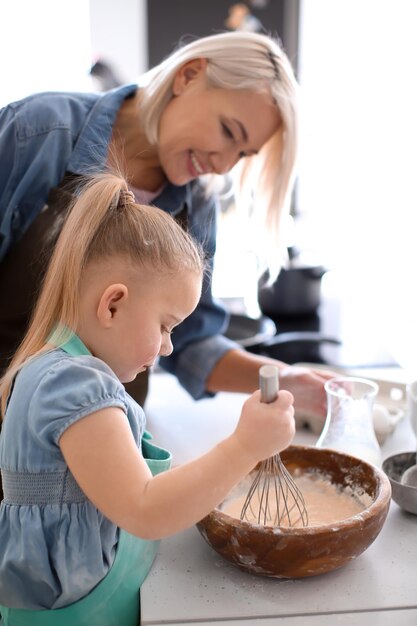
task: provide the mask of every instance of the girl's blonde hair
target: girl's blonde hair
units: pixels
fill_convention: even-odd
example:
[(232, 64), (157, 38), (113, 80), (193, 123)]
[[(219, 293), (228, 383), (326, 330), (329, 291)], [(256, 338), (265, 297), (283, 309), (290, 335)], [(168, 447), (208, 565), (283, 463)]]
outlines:
[(291, 193), (294, 180), (298, 140), (298, 87), (291, 65), (278, 40), (266, 35), (246, 32), (228, 32), (198, 39), (178, 49), (142, 77), (143, 95), (141, 101), (141, 117), (148, 140), (155, 144), (158, 140), (158, 128), (160, 117), (169, 100), (173, 97), (172, 86), (176, 73), (181, 66), (195, 58), (205, 58), (207, 62), (206, 77), (213, 88), (248, 90), (261, 92), (270, 91), (281, 118), (281, 125), (278, 131), (265, 145), (258, 155), (243, 159), (238, 166), (238, 197), (257, 206), (254, 214), (263, 224), (268, 232), (278, 233), (282, 215), (289, 210)]
[(1, 410), (4, 415), (7, 400), (14, 377), (25, 362), (42, 348), (55, 328), (63, 329), (59, 338), (64, 342), (78, 323), (79, 299), (79, 288), (84, 269), (90, 262), (114, 256), (125, 257), (127, 266), (139, 267), (152, 272), (177, 272), (186, 269), (194, 272), (202, 277), (204, 270), (204, 263), (202, 250), (171, 216), (160, 209), (135, 203), (133, 194), (129, 191), (125, 180), (116, 174), (102, 173), (86, 179), (70, 210), (52, 255), (28, 330), (5, 374), (0, 381)]

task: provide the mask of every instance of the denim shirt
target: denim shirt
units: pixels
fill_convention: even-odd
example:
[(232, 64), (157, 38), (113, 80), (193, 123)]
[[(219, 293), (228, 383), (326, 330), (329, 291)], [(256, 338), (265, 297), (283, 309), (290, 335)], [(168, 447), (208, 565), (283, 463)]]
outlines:
[[(87, 175), (103, 169), (105, 165), (114, 122), (119, 109), (125, 99), (134, 95), (139, 86), (131, 83), (104, 93), (46, 93), (36, 94), (0, 109), (0, 262), (7, 252), (24, 233), (46, 203), (50, 190), (59, 184), (66, 172)], [(240, 347), (222, 335), (227, 326), (228, 316), (223, 306), (212, 298), (210, 277), (205, 276), (201, 300), (193, 314), (173, 334), (174, 353), (169, 357), (160, 358), (162, 367), (177, 376), (179, 381), (196, 400), (209, 395), (205, 390), (205, 380), (219, 359), (229, 350)], [(199, 183), (195, 182), (181, 187), (167, 184), (161, 194), (152, 203), (175, 216), (186, 207), (189, 231), (205, 248), (208, 258), (212, 260), (215, 252), (216, 220), (217, 209), (215, 199), (206, 196)]]

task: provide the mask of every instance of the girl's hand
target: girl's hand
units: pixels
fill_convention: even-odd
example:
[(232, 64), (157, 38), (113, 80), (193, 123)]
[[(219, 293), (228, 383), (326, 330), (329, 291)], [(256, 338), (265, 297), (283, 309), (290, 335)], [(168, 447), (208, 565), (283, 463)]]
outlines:
[(255, 463), (283, 450), (292, 442), (295, 432), (294, 409), (293, 405), (294, 399), (292, 394), (287, 391), (280, 391), (277, 399), (271, 403), (261, 402), (260, 391), (258, 390), (248, 398), (244, 404), (239, 422), (234, 433), (240, 445), (246, 453), (252, 455)]

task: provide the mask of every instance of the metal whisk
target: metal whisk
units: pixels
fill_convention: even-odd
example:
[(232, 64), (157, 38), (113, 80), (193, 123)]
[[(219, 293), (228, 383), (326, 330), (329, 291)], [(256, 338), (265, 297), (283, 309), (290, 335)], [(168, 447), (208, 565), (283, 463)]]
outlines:
[[(278, 526), (308, 526), (308, 516), (303, 495), (290, 474), (283, 464), (279, 454), (276, 455), (261, 462), (243, 505), (240, 518), (252, 522), (257, 519), (258, 524)], [(278, 396), (278, 368), (271, 365), (261, 366), (259, 373), (261, 396), (261, 402), (272, 403)]]

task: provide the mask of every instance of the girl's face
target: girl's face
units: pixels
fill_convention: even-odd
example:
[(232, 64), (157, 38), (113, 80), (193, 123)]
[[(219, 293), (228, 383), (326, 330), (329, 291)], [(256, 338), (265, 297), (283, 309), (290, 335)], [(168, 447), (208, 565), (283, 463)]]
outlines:
[(147, 279), (139, 285), (134, 284), (129, 287), (127, 297), (123, 296), (114, 304), (112, 321), (106, 341), (100, 344), (100, 354), (96, 354), (110, 366), (121, 381), (125, 383), (134, 380), (137, 374), (153, 366), (158, 356), (166, 356), (172, 353), (171, 333), (176, 326), (189, 316), (198, 303), (201, 292), (201, 279), (195, 272), (184, 270), (180, 272), (160, 275), (155, 272), (153, 279)]
[(207, 85), (205, 73), (206, 63), (205, 59), (198, 59), (183, 66), (176, 75), (173, 86), (173, 96), (161, 115), (159, 126), (158, 153), (160, 164), (170, 182), (177, 185), (183, 185), (203, 174), (212, 173), (223, 174), (229, 171), (240, 158), (256, 154), (267, 140), (277, 131), (280, 123), (279, 113), (269, 94), (243, 90), (230, 90), (214, 88)]

